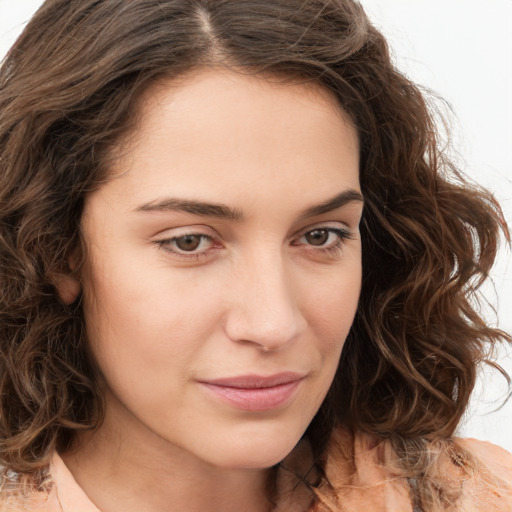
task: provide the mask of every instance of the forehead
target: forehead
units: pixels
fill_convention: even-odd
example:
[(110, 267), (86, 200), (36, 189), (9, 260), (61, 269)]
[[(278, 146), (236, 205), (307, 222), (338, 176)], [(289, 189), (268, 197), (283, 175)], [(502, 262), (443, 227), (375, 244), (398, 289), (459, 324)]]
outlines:
[(139, 101), (136, 126), (121, 145), (120, 156), (111, 170), (119, 192), (125, 199), (132, 196), (140, 202), (155, 200), (163, 193), (190, 196), (191, 190), (197, 199), (229, 200), (233, 204), (254, 201), (257, 194), (268, 195), (272, 189), (288, 196), (306, 197), (313, 194), (326, 198), (344, 189), (358, 189), (358, 174), (359, 154), (357, 132), (331, 92), (315, 83), (286, 83), (274, 77), (263, 77), (238, 73), (222, 69), (210, 69), (196, 72), (176, 80), (161, 80), (146, 91)]
[[(165, 114), (172, 114), (174, 129), (185, 134), (189, 129), (198, 134), (198, 122), (202, 121), (210, 127), (219, 126), (235, 129), (252, 127), (258, 123), (267, 123), (269, 129), (270, 125), (283, 120), (283, 114), (301, 113), (305, 114), (298, 125), (306, 125), (312, 121), (327, 121), (335, 129), (342, 123), (353, 124), (348, 114), (344, 111), (335, 95), (324, 86), (312, 80), (300, 81), (291, 79), (285, 76), (249, 74), (216, 67), (196, 70), (174, 79), (163, 78), (154, 84), (142, 95), (136, 106), (138, 123), (132, 134), (139, 138), (143, 132), (151, 131), (153, 135), (169, 119)], [(297, 126), (297, 117), (288, 120)], [(275, 116), (271, 124), (268, 116)], [(212, 131), (209, 135), (214, 137), (216, 133)]]

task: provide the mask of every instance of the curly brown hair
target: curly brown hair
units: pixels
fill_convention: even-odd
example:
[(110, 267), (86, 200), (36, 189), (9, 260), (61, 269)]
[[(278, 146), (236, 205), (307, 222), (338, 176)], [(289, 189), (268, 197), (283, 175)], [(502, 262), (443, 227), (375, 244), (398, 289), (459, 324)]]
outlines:
[[(434, 114), (419, 89), (393, 67), (385, 39), (368, 20), (359, 2), (348, 0), (46, 0), (2, 63), (0, 80), (0, 462), (19, 473), (35, 474), (47, 464), (51, 452), (69, 447), (77, 430), (94, 428), (102, 421), (103, 407), (96, 367), (88, 346), (79, 300), (65, 305), (55, 286), (68, 272), (68, 256), (81, 244), (80, 225), (84, 196), (108, 178), (112, 150), (135, 123), (137, 98), (161, 77), (176, 77), (203, 66), (225, 66), (241, 71), (321, 84), (335, 95), (360, 132), (360, 178), (365, 205), (362, 223), (363, 283), (359, 307), (331, 391), (307, 432), (319, 460), (336, 423), (391, 440), (409, 474), (421, 476), (427, 467), (420, 457), (426, 442), (451, 437), (468, 404), (478, 366), (498, 341), (511, 341), (508, 335), (486, 325), (472, 301), (495, 258), (500, 230), (509, 241), (509, 234), (499, 206), (491, 194), (467, 183), (462, 174), (440, 151)], [(419, 487), (417, 503), (429, 504), (428, 491)]]

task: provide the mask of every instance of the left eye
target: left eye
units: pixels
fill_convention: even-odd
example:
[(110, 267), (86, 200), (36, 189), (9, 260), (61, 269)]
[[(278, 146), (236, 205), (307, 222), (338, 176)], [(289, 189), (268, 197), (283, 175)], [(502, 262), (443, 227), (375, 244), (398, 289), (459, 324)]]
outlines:
[(330, 236), (333, 236), (334, 234), (324, 229), (316, 229), (307, 233), (302, 237), (308, 245), (322, 246), (326, 244), (329, 240)]
[(311, 246), (324, 247), (336, 246), (343, 240), (349, 238), (349, 233), (346, 231), (341, 229), (327, 228), (317, 228), (309, 231), (305, 233), (298, 239), (298, 243)]

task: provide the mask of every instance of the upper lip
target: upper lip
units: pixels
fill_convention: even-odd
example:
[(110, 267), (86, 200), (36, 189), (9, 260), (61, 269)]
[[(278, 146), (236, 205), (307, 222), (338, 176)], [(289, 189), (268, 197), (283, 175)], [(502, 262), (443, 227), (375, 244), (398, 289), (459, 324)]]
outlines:
[(244, 389), (249, 389), (268, 388), (288, 384), (302, 379), (305, 375), (293, 372), (283, 372), (281, 373), (268, 376), (252, 375), (244, 375), (217, 379), (202, 381), (202, 383), (211, 385)]

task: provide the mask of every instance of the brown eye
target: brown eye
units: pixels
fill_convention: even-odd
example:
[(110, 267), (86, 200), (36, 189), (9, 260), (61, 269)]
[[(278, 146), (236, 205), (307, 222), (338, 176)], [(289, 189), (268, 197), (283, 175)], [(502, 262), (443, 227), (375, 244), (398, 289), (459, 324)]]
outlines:
[(318, 229), (307, 232), (304, 236), (305, 240), (309, 245), (320, 246), (324, 245), (328, 242), (330, 233), (328, 230), (322, 229)]
[(203, 236), (201, 235), (188, 234), (177, 238), (175, 238), (174, 242), (176, 247), (180, 250), (186, 252), (194, 251), (200, 246)]
[(219, 249), (219, 244), (216, 244), (212, 237), (203, 233), (185, 233), (183, 235), (156, 241), (156, 244), (176, 257), (187, 258), (187, 257), (197, 259), (201, 257), (205, 257), (212, 256), (216, 249)]
[(312, 249), (319, 251), (337, 250), (342, 246), (344, 241), (350, 239), (351, 235), (347, 230), (333, 227), (319, 227), (305, 232), (292, 245), (299, 245), (308, 246)]

